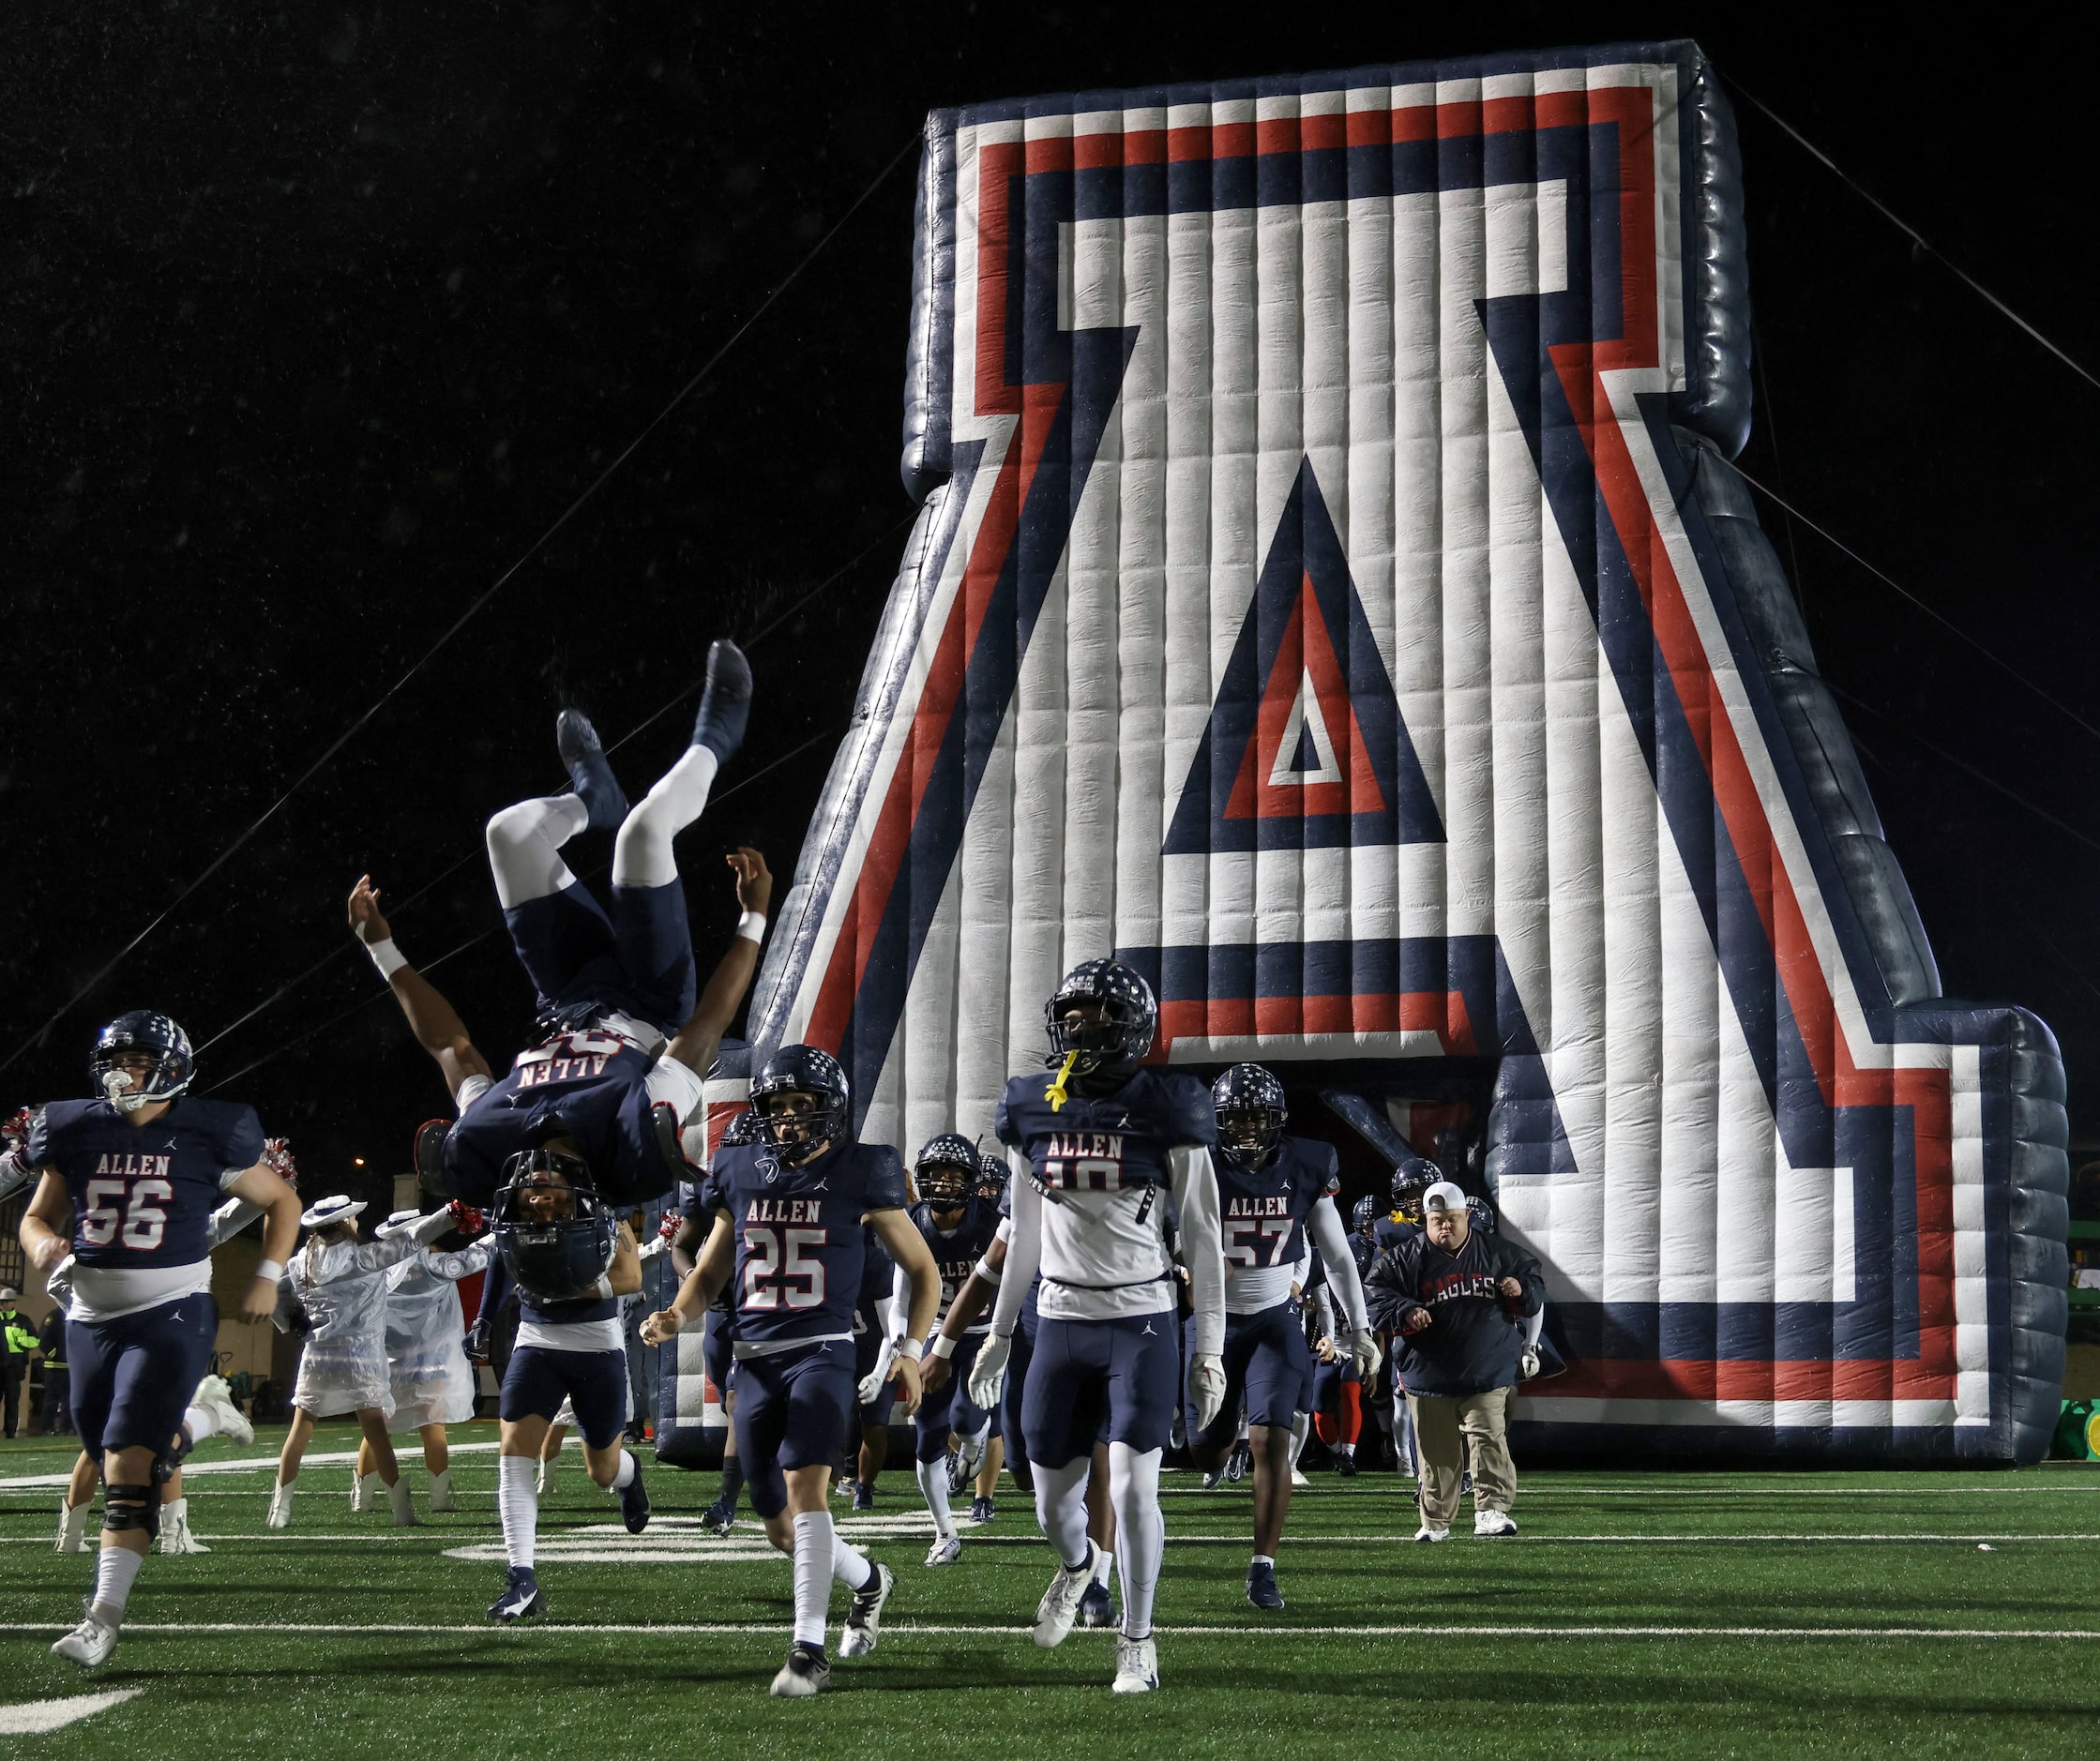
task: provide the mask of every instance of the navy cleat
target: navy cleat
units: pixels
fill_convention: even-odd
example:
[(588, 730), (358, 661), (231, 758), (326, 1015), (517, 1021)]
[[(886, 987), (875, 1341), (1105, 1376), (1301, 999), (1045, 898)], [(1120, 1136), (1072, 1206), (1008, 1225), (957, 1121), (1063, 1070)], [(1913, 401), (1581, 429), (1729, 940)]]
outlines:
[(872, 1651), (878, 1642), (883, 1609), (897, 1582), (895, 1575), (886, 1566), (871, 1561), (872, 1575), (862, 1590), (854, 1593), (841, 1634), (839, 1650), (842, 1657), (861, 1657)]
[(692, 745), (712, 750), (718, 761), (725, 764), (742, 744), (748, 724), (752, 692), (752, 678), (747, 658), (734, 642), (723, 638), (714, 642), (709, 652), (706, 685), (695, 722)]
[(619, 1489), (618, 1495), (624, 1524), (628, 1533), (638, 1535), (645, 1529), (650, 1519), (652, 1506), (643, 1484), (639, 1463), (629, 1452), (629, 1459), (635, 1462), (634, 1475), (625, 1487)]
[(1285, 1601), (1277, 1586), (1274, 1565), (1265, 1561), (1250, 1563), (1246, 1581), (1246, 1600), (1256, 1608), (1270, 1611), (1281, 1611), (1285, 1606)]
[(627, 815), (628, 803), (618, 783), (591, 721), (582, 711), (564, 708), (557, 719), (557, 749), (571, 779), (572, 790), (583, 803), (588, 812), (589, 830), (616, 830)]
[(769, 1692), (773, 1697), (807, 1697), (816, 1694), (829, 1683), (830, 1664), (822, 1648), (797, 1643), (791, 1650), (788, 1660), (773, 1679)]
[(1334, 1468), (1339, 1477), (1354, 1477), (1359, 1473), (1354, 1455), (1351, 1453), (1341, 1453), (1337, 1458)]
[(855, 1481), (853, 1485), (852, 1509), (856, 1512), (868, 1512), (875, 1509), (875, 1489), (871, 1483)]
[(1089, 1585), (1080, 1600), (1080, 1625), (1091, 1629), (1106, 1629), (1115, 1625), (1118, 1618), (1108, 1587), (1097, 1580)]
[(545, 1612), (544, 1598), (531, 1567), (511, 1567), (509, 1571), (505, 1593), (489, 1608), (489, 1618), (494, 1621), (506, 1622), (526, 1618)]
[(973, 1498), (971, 1508), (971, 1519), (973, 1523), (983, 1524), (993, 1522), (995, 1515), (995, 1503), (990, 1497), (980, 1496)]
[(735, 1526), (734, 1512), (724, 1505), (720, 1499), (704, 1510), (700, 1518), (702, 1527), (717, 1536), (728, 1536), (733, 1532)]
[(1252, 1469), (1251, 1445), (1244, 1438), (1236, 1441), (1228, 1456), (1224, 1469), (1224, 1477), (1228, 1483), (1239, 1484)]

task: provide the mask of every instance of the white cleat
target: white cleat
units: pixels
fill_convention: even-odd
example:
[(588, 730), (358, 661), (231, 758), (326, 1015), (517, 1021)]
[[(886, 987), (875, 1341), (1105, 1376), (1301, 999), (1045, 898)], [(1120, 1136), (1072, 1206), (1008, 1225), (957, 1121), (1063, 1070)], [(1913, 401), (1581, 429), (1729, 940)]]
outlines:
[(1033, 1634), (1036, 1646), (1051, 1649), (1063, 1643), (1079, 1618), (1081, 1600), (1094, 1578), (1099, 1547), (1089, 1538), (1086, 1560), (1075, 1568), (1059, 1568), (1039, 1604)]
[(61, 1554), (77, 1554), (84, 1551), (84, 1535), (91, 1510), (91, 1502), (75, 1507), (68, 1504), (62, 1495), (55, 1551)]
[(191, 1403), (212, 1412), (218, 1422), (220, 1434), (242, 1445), (253, 1444), (254, 1437), (252, 1424), (232, 1399), (229, 1385), (223, 1377), (210, 1375), (202, 1379)]
[(360, 1475), (354, 1471), (349, 1506), (353, 1513), (367, 1513), (377, 1508), (378, 1490), (385, 1484), (376, 1472)]
[(887, 1566), (873, 1564), (874, 1578), (863, 1590), (854, 1593), (840, 1637), (838, 1649), (841, 1657), (854, 1658), (867, 1655), (875, 1648), (879, 1638), (881, 1613), (898, 1580)]
[(1490, 1509), (1476, 1510), (1473, 1530), (1474, 1536), (1484, 1538), (1499, 1538), (1516, 1535), (1518, 1527), (1505, 1511)]
[(1151, 1637), (1134, 1640), (1119, 1634), (1117, 1642), (1117, 1672), (1111, 1689), (1116, 1694), (1130, 1694), (1156, 1692), (1159, 1687), (1156, 1643)]
[(1449, 1527), (1434, 1527), (1425, 1523), (1418, 1530), (1413, 1539), (1418, 1543), (1441, 1543), (1448, 1540), (1450, 1533)]
[(75, 1629), (51, 1646), (53, 1655), (69, 1660), (83, 1668), (95, 1668), (106, 1663), (117, 1646), (118, 1629), (97, 1618), (90, 1612)]
[(1309, 1486), (1311, 1483), (1309, 1479), (1300, 1468), (1293, 1465), (1291, 1470), (1291, 1483), (1293, 1488), (1297, 1488)]
[(293, 1497), (296, 1484), (295, 1481), (278, 1483), (273, 1488), (265, 1522), (265, 1527), (274, 1529), (287, 1529), (291, 1527)]
[(928, 1567), (940, 1567), (952, 1564), (959, 1558), (962, 1548), (961, 1538), (956, 1533), (944, 1538), (937, 1538), (923, 1563)]
[(443, 1474), (429, 1475), (428, 1505), (432, 1513), (453, 1513), (458, 1509), (451, 1481), (451, 1471), (448, 1468)]
[(163, 1506), (160, 1514), (160, 1531), (159, 1539), (159, 1551), (165, 1555), (207, 1554), (212, 1550), (197, 1539), (189, 1525), (186, 1498)]
[(414, 1509), (410, 1483), (406, 1475), (401, 1475), (387, 1492), (394, 1526), (405, 1528), (422, 1526)]
[(554, 1490), (555, 1479), (555, 1466), (553, 1460), (542, 1458), (536, 1478), (536, 1496), (542, 1499), (550, 1498)]

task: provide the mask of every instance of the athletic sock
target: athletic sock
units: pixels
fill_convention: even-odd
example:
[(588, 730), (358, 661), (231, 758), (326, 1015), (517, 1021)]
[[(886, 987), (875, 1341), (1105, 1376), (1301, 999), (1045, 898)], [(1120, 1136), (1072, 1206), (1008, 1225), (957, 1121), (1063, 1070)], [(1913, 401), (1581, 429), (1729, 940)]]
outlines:
[(868, 1588), (874, 1578), (874, 1571), (871, 1560), (838, 1535), (834, 1525), (833, 1534), (832, 1574), (850, 1590), (856, 1593)]
[(672, 837), (701, 817), (720, 760), (705, 746), (692, 746), (630, 811), (617, 834), (612, 874), (615, 887), (656, 887), (665, 885), (678, 878), (672, 852)]
[(1307, 1414), (1299, 1413), (1293, 1416), (1287, 1461), (1292, 1468), (1295, 1468), (1308, 1431), (1308, 1418)]
[(1091, 1463), (1088, 1455), (1081, 1454), (1061, 1468), (1052, 1468), (1031, 1463), (1039, 1527), (1065, 1570), (1076, 1570), (1090, 1558), (1085, 1490)]
[(1344, 1382), (1341, 1392), (1340, 1435), (1345, 1452), (1352, 1452), (1355, 1444), (1361, 1434), (1363, 1419), (1363, 1403), (1360, 1384)]
[(615, 1494), (624, 1489), (633, 1482), (638, 1472), (638, 1463), (632, 1452), (623, 1450), (620, 1464), (610, 1490)]
[(1352, 1459), (1355, 1453), (1356, 1446), (1354, 1442), (1345, 1442), (1338, 1445), (1339, 1452), (1343, 1457)]
[(201, 1406), (191, 1406), (186, 1409), (182, 1422), (183, 1426), (189, 1434), (192, 1446), (219, 1434), (219, 1428), (216, 1415)]
[(824, 1646), (830, 1588), (834, 1574), (835, 1528), (828, 1511), (799, 1513), (793, 1519), (793, 1641), (822, 1650)]
[(944, 1460), (929, 1461), (921, 1460), (916, 1463), (916, 1475), (922, 1494), (934, 1521), (938, 1539), (944, 1542), (955, 1534), (947, 1480), (947, 1468)]
[(1151, 1637), (1153, 1605), (1164, 1548), (1164, 1522), (1157, 1498), (1161, 1451), (1137, 1452), (1123, 1442), (1110, 1442), (1110, 1494), (1117, 1517), (1123, 1603), (1122, 1633), (1131, 1641)]
[(144, 1555), (125, 1547), (104, 1545), (98, 1552), (95, 1591), (89, 1613), (105, 1625), (115, 1626), (121, 1623), (128, 1595), (144, 1560)]
[(537, 1461), (532, 1456), (503, 1456), (499, 1458), (498, 1511), (509, 1566), (531, 1569), (535, 1562), (538, 1494), (536, 1488)]
[(734, 1514), (745, 1482), (740, 1454), (725, 1455), (721, 1470), (720, 1485), (717, 1501), (729, 1515)]
[(1266, 1566), (1273, 1570), (1276, 1564), (1275, 1557), (1257, 1554), (1252, 1557), (1251, 1562), (1252, 1566)]
[(1109, 1585), (1115, 1556), (1110, 1550), (1098, 1549), (1096, 1557), (1093, 1582), (1105, 1588)]

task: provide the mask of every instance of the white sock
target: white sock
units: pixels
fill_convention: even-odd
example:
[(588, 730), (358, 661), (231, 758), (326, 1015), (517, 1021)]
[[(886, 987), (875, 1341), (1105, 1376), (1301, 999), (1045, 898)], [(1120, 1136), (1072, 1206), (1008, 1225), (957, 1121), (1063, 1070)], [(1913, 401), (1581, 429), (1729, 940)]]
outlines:
[(98, 1552), (95, 1591), (90, 1613), (105, 1624), (114, 1626), (121, 1622), (129, 1592), (145, 1556), (125, 1547), (104, 1545)]
[(823, 1648), (836, 1543), (834, 1521), (827, 1511), (798, 1513), (793, 1519), (793, 1642)]
[(1094, 1576), (1095, 1583), (1106, 1588), (1110, 1582), (1114, 1555), (1110, 1550), (1101, 1549), (1097, 1553)]
[(1135, 1641), (1151, 1637), (1153, 1604), (1164, 1550), (1164, 1522), (1157, 1497), (1162, 1451), (1136, 1452), (1124, 1442), (1110, 1442), (1110, 1494), (1117, 1518), (1123, 1603), (1123, 1635)]
[(874, 1569), (867, 1556), (853, 1547), (843, 1539), (838, 1536), (834, 1528), (833, 1536), (832, 1574), (851, 1591), (857, 1592), (868, 1588), (874, 1575)]
[(1089, 1455), (1083, 1454), (1061, 1468), (1052, 1468), (1032, 1463), (1039, 1527), (1065, 1569), (1074, 1571), (1090, 1558), (1085, 1491), (1091, 1463)]
[(1249, 1422), (1244, 1409), (1239, 1420), (1235, 1437), (1237, 1442), (1247, 1442), (1249, 1436)]
[(200, 1443), (219, 1434), (219, 1427), (216, 1415), (203, 1407), (191, 1406), (185, 1410), (182, 1426), (189, 1431), (193, 1443)]
[(486, 843), (500, 904), (506, 910), (528, 901), (552, 895), (576, 882), (558, 852), (562, 845), (588, 826), (588, 811), (579, 796), (569, 793), (521, 802), (495, 814), (486, 825)]
[(1290, 1467), (1295, 1468), (1309, 1430), (1310, 1419), (1308, 1414), (1299, 1413), (1294, 1416), (1292, 1427), (1292, 1437), (1288, 1459)]
[(1258, 1566), (1264, 1565), (1274, 1569), (1276, 1562), (1274, 1556), (1267, 1556), (1256, 1554), (1252, 1558), (1251, 1563)]
[(1352, 1458), (1355, 1452), (1356, 1444), (1349, 1442), (1344, 1442), (1338, 1445), (1339, 1452), (1344, 1458)]
[(666, 885), (677, 876), (672, 847), (673, 836), (701, 817), (719, 763), (714, 753), (705, 747), (692, 746), (629, 812), (616, 836), (612, 881), (617, 886), (651, 887)]
[(937, 1536), (942, 1542), (949, 1539), (955, 1532), (951, 1511), (945, 1461), (921, 1461), (916, 1462), (916, 1477), (924, 1498), (934, 1520)]
[(500, 1456), (499, 1461), (498, 1511), (509, 1565), (531, 1569), (535, 1562), (537, 1509), (536, 1463), (531, 1456)]
[(638, 1472), (636, 1458), (631, 1452), (622, 1451), (620, 1464), (610, 1490), (615, 1494), (632, 1483)]

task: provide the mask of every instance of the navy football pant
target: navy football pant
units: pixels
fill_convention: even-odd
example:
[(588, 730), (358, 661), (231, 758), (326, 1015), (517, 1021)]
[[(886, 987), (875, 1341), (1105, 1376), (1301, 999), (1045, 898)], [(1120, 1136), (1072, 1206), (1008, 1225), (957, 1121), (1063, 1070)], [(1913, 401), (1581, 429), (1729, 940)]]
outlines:
[[(1249, 1424), (1290, 1427), (1299, 1411), (1308, 1409), (1313, 1363), (1294, 1302), (1288, 1301), (1249, 1315), (1227, 1315), (1222, 1355), (1227, 1389), (1217, 1415), (1208, 1431), (1197, 1434), (1193, 1402), (1186, 1409), (1191, 1446), (1212, 1452), (1227, 1447), (1235, 1436), (1243, 1397)], [(1186, 1322), (1189, 1355), (1194, 1356), (1194, 1320)]]
[(551, 1016), (600, 1007), (619, 1011), (674, 1033), (691, 1014), (698, 992), (687, 903), (681, 880), (657, 887), (612, 887), (610, 915), (581, 881), (504, 910), (516, 952), (538, 992), (539, 1010)]
[(778, 1516), (788, 1508), (784, 1474), (800, 1468), (836, 1465), (848, 1421), (856, 1404), (853, 1352), (848, 1342), (835, 1341), (778, 1354), (739, 1358), (735, 1374), (738, 1402), (733, 1421), (740, 1457), (755, 1512), (763, 1519)]
[(67, 1322), (67, 1341), (75, 1420), (84, 1452), (98, 1459), (108, 1451), (146, 1446), (159, 1454), (167, 1451), (199, 1381), (210, 1370), (216, 1344), (219, 1313), (209, 1294), (197, 1294), (105, 1322)]
[(600, 1450), (614, 1441), (625, 1429), (629, 1393), (625, 1351), (572, 1351), (524, 1345), (512, 1350), (500, 1392), (499, 1416), (507, 1422), (534, 1416), (551, 1422), (566, 1396), (571, 1403), (578, 1433), (588, 1446)]
[(1090, 1321), (1040, 1318), (1022, 1406), (1021, 1431), (1030, 1463), (1056, 1468), (1090, 1454), (1106, 1424), (1108, 1439), (1140, 1452), (1164, 1449), (1170, 1437), (1180, 1365), (1180, 1326), (1171, 1310), (1156, 1314)]

